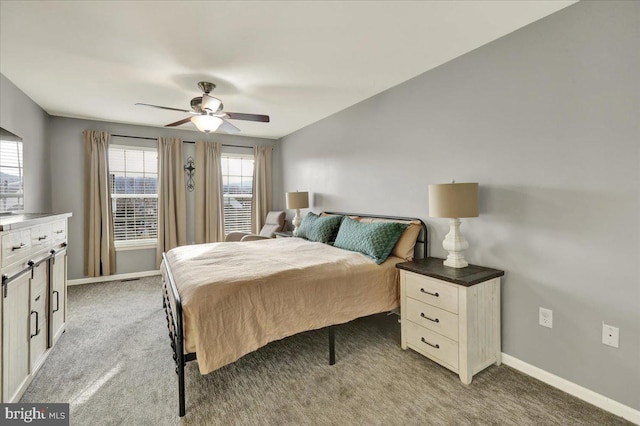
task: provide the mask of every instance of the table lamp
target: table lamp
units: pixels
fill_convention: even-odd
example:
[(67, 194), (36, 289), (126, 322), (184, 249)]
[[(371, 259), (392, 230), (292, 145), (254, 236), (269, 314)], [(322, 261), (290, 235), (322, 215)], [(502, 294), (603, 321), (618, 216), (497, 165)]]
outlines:
[(433, 184), (429, 185), (429, 217), (449, 218), (450, 230), (443, 242), (443, 246), (449, 253), (443, 265), (455, 268), (463, 268), (469, 265), (464, 258), (463, 251), (467, 249), (469, 244), (460, 232), (460, 218), (475, 217), (479, 217), (479, 208), (478, 183), (456, 183), (454, 182), (447, 184)]
[(286, 205), (287, 209), (295, 209), (296, 213), (293, 219), (294, 230), (293, 231), (293, 236), (297, 236), (298, 230), (301, 223), (302, 219), (300, 215), (300, 208), (309, 208), (309, 201), (308, 192), (286, 192)]

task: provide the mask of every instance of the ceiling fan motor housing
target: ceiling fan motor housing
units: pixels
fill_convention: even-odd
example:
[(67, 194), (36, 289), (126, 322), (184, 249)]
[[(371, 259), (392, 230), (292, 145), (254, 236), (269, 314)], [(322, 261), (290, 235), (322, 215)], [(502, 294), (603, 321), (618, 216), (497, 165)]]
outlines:
[(213, 83), (207, 82), (200, 82), (199, 81), (198, 86), (205, 94), (208, 94), (213, 91), (216, 87), (217, 86)]

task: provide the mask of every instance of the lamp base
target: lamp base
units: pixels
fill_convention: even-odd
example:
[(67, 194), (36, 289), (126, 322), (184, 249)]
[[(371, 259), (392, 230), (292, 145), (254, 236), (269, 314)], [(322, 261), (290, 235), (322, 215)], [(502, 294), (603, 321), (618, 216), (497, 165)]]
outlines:
[(450, 230), (443, 242), (443, 248), (449, 252), (449, 254), (443, 264), (450, 267), (457, 268), (463, 268), (468, 266), (468, 262), (465, 260), (463, 252), (468, 248), (469, 244), (461, 233), (459, 228), (461, 223), (460, 219), (450, 219)]
[(293, 237), (297, 237), (298, 233), (299, 227), (302, 221), (300, 214), (300, 209), (296, 209), (296, 213), (293, 219), (292, 224), (294, 225), (294, 229), (292, 233)]
[(463, 268), (468, 266), (468, 262), (466, 261), (462, 255), (458, 256), (453, 255), (450, 253), (447, 257), (447, 259), (442, 263), (446, 266), (448, 266), (454, 268)]

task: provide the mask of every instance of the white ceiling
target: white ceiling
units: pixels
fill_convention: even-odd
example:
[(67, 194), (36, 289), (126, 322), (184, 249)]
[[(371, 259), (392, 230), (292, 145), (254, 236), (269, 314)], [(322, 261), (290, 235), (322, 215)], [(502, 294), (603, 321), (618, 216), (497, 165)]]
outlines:
[[(574, 3), (570, 1), (333, 1), (195, 2), (149, 1), (116, 2), (112, 1), (2, 1), (0, 5), (0, 71), (51, 115), (159, 126), (185, 118), (186, 114), (133, 106), (138, 102), (188, 109), (190, 99), (200, 94), (196, 84), (202, 80), (214, 82), (218, 87), (213, 94), (224, 102), (226, 111), (267, 114), (271, 116), (271, 124), (231, 121), (242, 130), (241, 135), (279, 138), (387, 89)], [(190, 122), (184, 128), (194, 128)]]

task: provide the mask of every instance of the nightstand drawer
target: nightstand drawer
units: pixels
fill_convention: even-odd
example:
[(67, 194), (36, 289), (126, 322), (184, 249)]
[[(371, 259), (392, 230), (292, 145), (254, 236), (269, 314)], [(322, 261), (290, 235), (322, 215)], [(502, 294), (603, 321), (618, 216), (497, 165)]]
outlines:
[(408, 297), (405, 308), (407, 309), (406, 315), (409, 320), (428, 329), (443, 335), (455, 341), (458, 341), (458, 317), (457, 315), (431, 305), (426, 304)]
[(455, 342), (437, 333), (430, 331), (425, 328), (411, 322), (406, 323), (407, 331), (407, 341), (410, 346), (426, 355), (432, 357), (456, 370), (458, 369), (458, 343)]
[(410, 272), (406, 272), (406, 292), (408, 297), (421, 301), (440, 308), (456, 314), (458, 313), (458, 290), (457, 286), (448, 284), (442, 281), (437, 280), (424, 276), (415, 274)]

